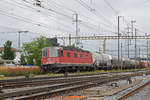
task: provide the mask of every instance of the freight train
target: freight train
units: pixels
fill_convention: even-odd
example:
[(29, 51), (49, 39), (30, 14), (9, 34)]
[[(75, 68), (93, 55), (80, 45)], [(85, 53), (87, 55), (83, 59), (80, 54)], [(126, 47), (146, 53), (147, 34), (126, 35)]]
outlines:
[(127, 58), (123, 58), (121, 57), (118, 61), (118, 57), (106, 54), (100, 53), (93, 53), (89, 51), (77, 48), (66, 47), (62, 46), (57, 46), (53, 47), (46, 47), (42, 49), (41, 66), (42, 69), (46, 72), (53, 72), (64, 71), (67, 69), (68, 71), (72, 71), (83, 70), (87, 71), (99, 69), (107, 70), (110, 69), (125, 69), (140, 68), (147, 67), (147, 64), (144, 62), (140, 62), (137, 60), (135, 60)]

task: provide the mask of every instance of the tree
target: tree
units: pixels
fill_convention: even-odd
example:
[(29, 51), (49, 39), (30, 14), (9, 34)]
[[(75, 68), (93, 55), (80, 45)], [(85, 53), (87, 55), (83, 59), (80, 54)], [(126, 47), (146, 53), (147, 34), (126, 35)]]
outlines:
[(25, 57), (22, 53), (21, 55), (20, 62), (21, 65), (26, 65)]
[(11, 48), (12, 42), (8, 40), (8, 41), (5, 42), (4, 46), (4, 50), (2, 54), (2, 59), (9, 60), (13, 60), (15, 57), (15, 51)]
[(52, 41), (52, 40), (47, 38), (43, 36), (39, 36), (41, 37), (37, 38), (34, 40), (28, 43), (23, 44), (23, 50), (27, 63), (27, 64), (31, 64), (40, 66), (41, 64), (41, 52), (42, 48), (46, 47), (53, 46)]

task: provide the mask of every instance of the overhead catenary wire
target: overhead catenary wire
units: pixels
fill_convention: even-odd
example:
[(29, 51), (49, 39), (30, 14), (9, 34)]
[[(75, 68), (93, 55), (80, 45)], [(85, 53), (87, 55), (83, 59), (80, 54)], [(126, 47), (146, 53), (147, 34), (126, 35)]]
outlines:
[(55, 10), (51, 8), (47, 8), (43, 6), (39, 7), (31, 3), (26, 1), (27, 0), (21, 0), (28, 4), (35, 6), (39, 8), (42, 8), (48, 11), (58, 14), (67, 18), (71, 20), (73, 20), (72, 17), (62, 13)]
[[(57, 23), (61, 25), (66, 26), (65, 28), (67, 28), (67, 30), (69, 26), (70, 28), (70, 25), (66, 25), (68, 26), (64, 25), (64, 23), (60, 23), (62, 22), (56, 20), (55, 18), (54, 20), (55, 17), (51, 16), (49, 13), (49, 16), (46, 16), (50, 18), (51, 17), (53, 17), (53, 20), (54, 18), (53, 22), (55, 19), (56, 24)], [(39, 10), (34, 8), (27, 5), (25, 5), (16, 1), (14, 2), (16, 3), (23, 6), (28, 7), (32, 9), (37, 11), (38, 13), (42, 13), (43, 16), (43, 12), (39, 12)], [(13, 1), (14, 1), (15, 0), (13, 0)], [(17, 6), (18, 6), (18, 5), (17, 4)]]
[[(112, 6), (110, 2), (107, 1), (109, 0), (104, 0), (105, 3), (111, 8), (113, 12), (117, 15), (119, 14), (118, 10), (117, 10)], [(128, 22), (125, 18), (126, 17), (123, 18), (125, 23), (126, 23), (127, 26), (130, 26), (132, 24)], [(124, 33), (124, 32), (123, 31), (123, 33)], [(125, 35), (126, 35), (126, 34), (125, 33)]]
[[(115, 26), (113, 27), (117, 27), (118, 26), (114, 25), (114, 23), (113, 23), (109, 20), (106, 19), (104, 15), (99, 13), (97, 15), (96, 10), (92, 11), (90, 11), (92, 13), (99, 18), (104, 20), (109, 24)], [(83, 3), (86, 3), (81, 0), (74, 0), (86, 9), (89, 11), (90, 10), (88, 9), (87, 9), (88, 8), (84, 6)], [(122, 30), (120, 31), (123, 33), (124, 33)], [(90, 6), (89, 5), (89, 7), (90, 7)]]
[[(5, 12), (1, 10), (0, 9), (0, 14), (5, 16), (9, 17), (22, 21), (36, 26), (43, 27), (47, 29), (53, 28), (49, 26), (48, 25), (38, 22), (34, 21), (30, 19), (25, 18), (21, 16), (15, 15), (11, 13), (11, 14)], [(62, 31), (61, 28), (60, 30)]]
[[(97, 22), (97, 21), (101, 24), (107, 27), (111, 27), (110, 26), (101, 22), (98, 21), (100, 20), (91, 19), (90, 17), (86, 16), (85, 16), (82, 14), (78, 13), (82, 18), (83, 17), (89, 19), (95, 22)], [(65, 8), (67, 10), (71, 11), (73, 13), (77, 13), (75, 10), (70, 9), (72, 8), (66, 8), (66, 7), (59, 4), (55, 2), (53, 1), (55, 0), (50, 0), (52, 1), (57, 5), (63, 7), (61, 8)], [(48, 2), (50, 2), (49, 0)]]
[(104, 1), (112, 10), (115, 14), (119, 14), (119, 12), (107, 1), (109, 0), (104, 0)]
[[(31, 8), (33, 10), (36, 11), (36, 13), (41, 13), (42, 15), (46, 13), (43, 13), (43, 12), (39, 12), (39, 10), (29, 6), (27, 5), (24, 5), (24, 4), (15, 1), (15, 3), (17, 3), (18, 5), (15, 4), (10, 2), (7, 2), (7, 3), (14, 5), (18, 7), (25, 9), (26, 11), (27, 9), (25, 9), (24, 7)], [(53, 17), (53, 19), (55, 20), (56, 23), (59, 23), (61, 26), (63, 24), (64, 26), (66, 26), (67, 29), (69, 27), (69, 25), (67, 25), (68, 26), (64, 25), (64, 23), (61, 23), (60, 21), (58, 21), (56, 19), (54, 19), (55, 17), (52, 16), (49, 14), (49, 16), (47, 15), (48, 19), (50, 19), (51, 17)], [(21, 6), (24, 6), (24, 7)], [(5, 1), (6, 2), (6, 1)]]
[[(77, 11), (73, 11), (74, 10), (68, 9), (69, 11), (73, 12), (73, 13)], [(91, 24), (91, 23), (87, 23), (87, 24)], [(93, 29), (92, 27), (89, 27)], [(88, 25), (86, 25), (87, 27)], [(80, 15), (83, 16), (83, 15)], [(51, 0), (52, 1), (52, 0)], [(56, 3), (56, 2), (55, 3)], [(57, 4), (58, 5), (58, 4)], [(85, 24), (84, 24), (85, 25)]]
[[(95, 19), (92, 19), (79, 13), (80, 16), (81, 16), (80, 18), (82, 20), (81, 22), (84, 20), (82, 18), (87, 18), (89, 20), (90, 19), (90, 21), (94, 21), (95, 23), (97, 23), (97, 21), (94, 21)], [(70, 12), (75, 13), (76, 11), (73, 10), (69, 8), (67, 9), (67, 8), (64, 9), (69, 10)], [(106, 28), (110, 27), (109, 25), (107, 25), (101, 22), (100, 22), (101, 25), (106, 26)], [(54, 4), (56, 4), (58, 8), (58, 6), (61, 6), (63, 8), (63, 6), (53, 1), (53, 0), (50, 0), (54, 2)], [(94, 25), (90, 23), (87, 23), (87, 24)], [(49, 3), (50, 1), (48, 1)], [(85, 25), (88, 26), (88, 25)], [(81, 17), (83, 17), (81, 18)], [(92, 29), (94, 29), (92, 28)], [(65, 7), (65, 6), (64, 7)], [(98, 26), (97, 26), (98, 27)]]
[[(35, 10), (35, 9), (34, 8), (34, 10)], [(38, 10), (37, 9), (37, 11), (38, 11)]]
[(28, 3), (29, 3), (29, 2), (28, 1)]
[[(114, 11), (114, 13), (118, 15), (120, 13), (110, 4), (111, 3), (107, 1), (109, 0), (104, 0), (107, 5)], [(131, 26), (131, 22), (130, 24), (124, 17), (124, 22), (128, 25), (126, 26)], [(139, 30), (138, 27), (137, 30)], [(147, 0), (149, 1), (150, 1), (150, 0)], [(146, 33), (145, 31), (144, 33)]]
[(47, 27), (49, 26), (40, 22), (35, 21), (31, 19), (23, 17), (24, 16), (14, 15), (13, 13), (9, 13), (5, 11), (0, 10), (1, 11), (1, 15), (3, 15), (14, 18), (21, 21), (35, 25), (40, 27), (44, 27), (48, 29), (50, 29), (50, 27)]
[[(71, 10), (72, 11), (75, 12), (75, 11)], [(89, 24), (88, 22), (87, 24)], [(87, 27), (88, 25), (86, 25)], [(70, 10), (70, 9), (69, 9)], [(84, 24), (85, 25), (85, 24)]]
[[(111, 25), (114, 25), (111, 21), (107, 20), (102, 14), (98, 14), (94, 13), (96, 12), (96, 10), (92, 11), (88, 9), (87, 8), (87, 6), (86, 8), (83, 4), (87, 5), (84, 1), (80, 0), (75, 0), (78, 4), (79, 2), (79, 4), (89, 11), (91, 12), (89, 13), (91, 13), (98, 17), (99, 18), (104, 20)], [(88, 8), (90, 8), (92, 7), (88, 6)]]

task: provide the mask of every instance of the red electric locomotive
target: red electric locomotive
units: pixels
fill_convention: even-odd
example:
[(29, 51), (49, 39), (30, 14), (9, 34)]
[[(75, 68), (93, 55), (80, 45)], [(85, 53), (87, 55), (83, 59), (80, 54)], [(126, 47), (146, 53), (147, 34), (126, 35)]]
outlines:
[(42, 49), (41, 66), (42, 64), (41, 68), (45, 71), (52, 72), (57, 72), (61, 70), (65, 70), (67, 67), (67, 70), (82, 70), (86, 69), (87, 71), (87, 69), (91, 70), (92, 69), (91, 64), (92, 66), (92, 54), (88, 51), (77, 48), (63, 47), (59, 47), (60, 46), (56, 47), (47, 47)]

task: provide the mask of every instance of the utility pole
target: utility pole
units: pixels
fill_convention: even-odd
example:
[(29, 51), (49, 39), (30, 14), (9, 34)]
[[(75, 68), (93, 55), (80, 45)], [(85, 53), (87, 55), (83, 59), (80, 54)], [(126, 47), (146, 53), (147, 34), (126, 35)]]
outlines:
[(121, 17), (123, 16), (118, 16), (118, 62), (120, 62), (120, 17)]
[(136, 39), (137, 29), (135, 27), (135, 58), (136, 60), (137, 50), (136, 47), (137, 49)]
[(19, 31), (18, 34), (18, 49), (20, 49), (20, 35), (21, 31)]
[(71, 34), (69, 34), (69, 46), (71, 46)]
[(106, 39), (104, 39), (103, 49), (103, 53), (106, 54)]
[(129, 29), (130, 29), (128, 25), (127, 29), (128, 37), (128, 58), (130, 58), (130, 42), (129, 38), (130, 34)]
[(123, 47), (121, 42), (121, 58), (123, 56), (122, 51), (122, 49)]
[(75, 14), (76, 18), (75, 20), (76, 26), (76, 36), (77, 38), (75, 42), (76, 42), (76, 47), (79, 43), (78, 35), (79, 37), (78, 32), (78, 22), (79, 22), (78, 18), (78, 14), (77, 13)]
[(132, 37), (133, 39), (133, 34), (134, 28), (133, 24), (137, 22), (134, 20), (131, 21), (132, 33)]
[(148, 51), (149, 47), (149, 41), (147, 37), (147, 59), (148, 61), (147, 62), (149, 66), (149, 49)]
[(65, 39), (62, 39), (63, 43), (64, 47), (65, 45)]
[[(148, 54), (149, 56), (148, 51), (148, 37), (147, 39), (147, 47), (146, 45), (147, 49), (147, 64), (148, 62)], [(147, 36), (147, 32), (145, 35)]]
[(21, 44), (20, 46), (21, 39), (19, 38), (21, 38), (20, 34), (21, 36), (21, 33), (27, 33), (29, 31), (18, 31), (18, 49), (21, 49)]
[(140, 46), (139, 48), (139, 59), (140, 57)]

